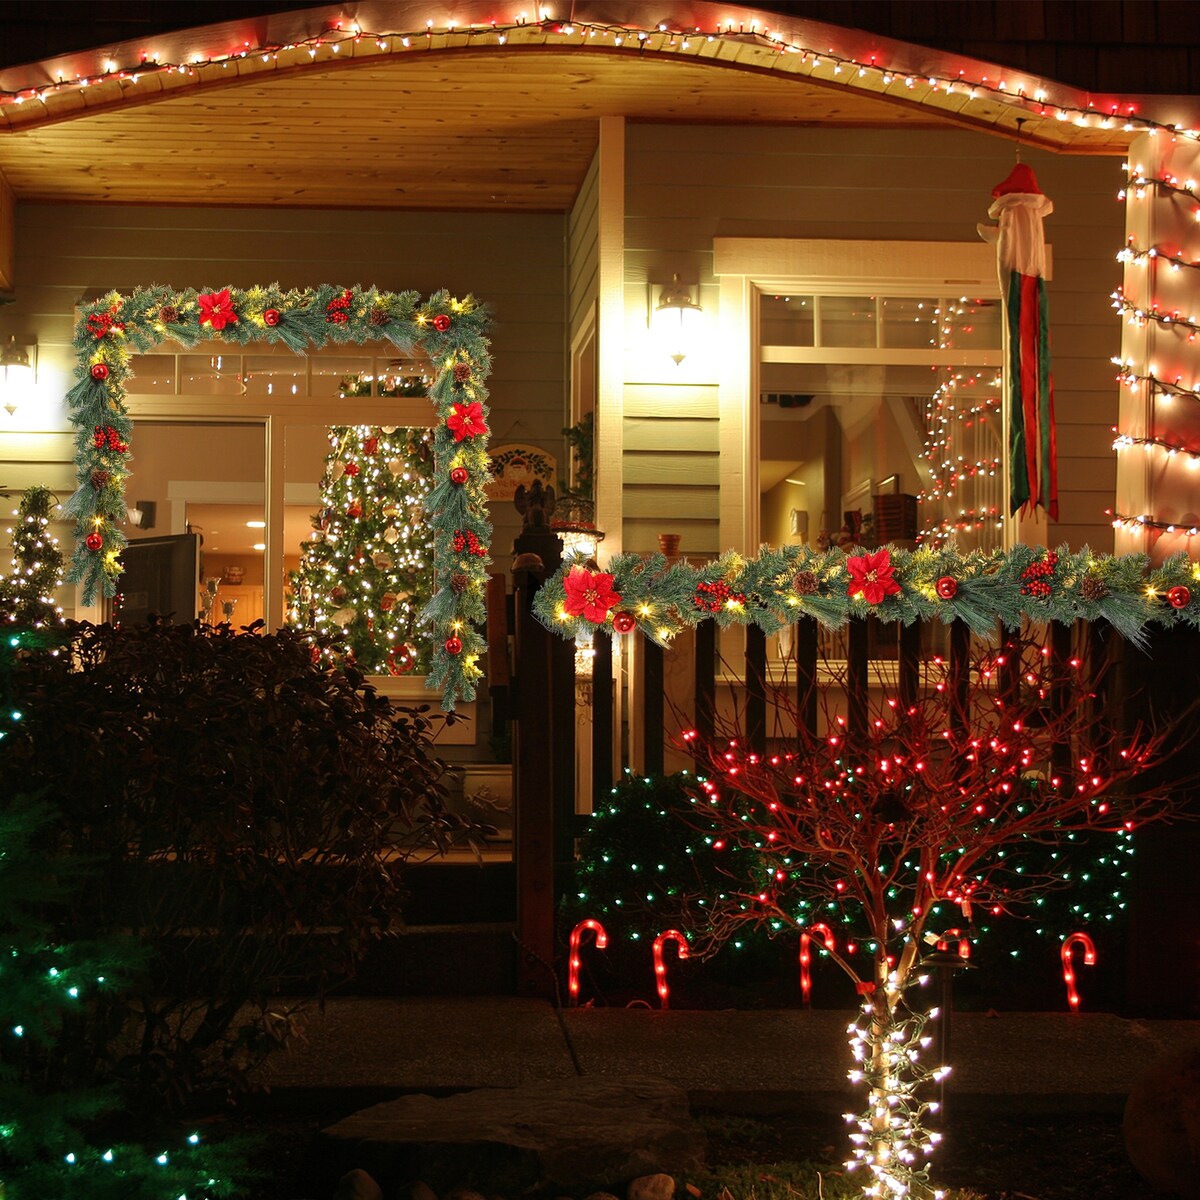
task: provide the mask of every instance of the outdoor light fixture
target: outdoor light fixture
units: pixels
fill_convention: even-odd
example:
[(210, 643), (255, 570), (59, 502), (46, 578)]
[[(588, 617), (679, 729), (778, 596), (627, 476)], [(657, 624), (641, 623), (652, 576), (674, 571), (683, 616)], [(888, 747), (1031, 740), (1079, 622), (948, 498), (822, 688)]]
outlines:
[(129, 524), (144, 531), (154, 528), (156, 520), (156, 501), (135, 501), (133, 507), (127, 509), (127, 517)]
[(699, 328), (702, 308), (692, 297), (692, 288), (680, 282), (680, 277), (675, 273), (670, 284), (662, 286), (652, 313), (652, 326), (655, 336), (667, 349), (670, 356), (677, 366), (681, 364), (693, 344)]
[(554, 531), (562, 543), (564, 559), (571, 555), (580, 556), (586, 559), (596, 557), (599, 544), (605, 537), (605, 533), (592, 527), (572, 526), (555, 526)]
[(30, 351), (36, 352), (36, 343), (18, 345), (15, 335), (10, 335), (8, 343), (0, 354), (0, 392), (3, 396), (3, 406), (10, 416), (14, 414), (34, 379), (35, 373)]

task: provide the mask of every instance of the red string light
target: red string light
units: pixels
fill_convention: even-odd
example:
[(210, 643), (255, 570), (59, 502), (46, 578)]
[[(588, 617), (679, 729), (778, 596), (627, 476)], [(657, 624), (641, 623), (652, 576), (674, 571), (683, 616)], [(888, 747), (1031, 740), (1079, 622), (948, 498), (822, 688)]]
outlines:
[(683, 960), (689, 957), (688, 944), (683, 934), (673, 929), (659, 934), (653, 944), (653, 958), (657, 989), (662, 1010), (669, 1009), (669, 989), (666, 976), (666, 969), (663, 959), (663, 946), (668, 941), (676, 942), (678, 949), (678, 959)]
[(1087, 965), (1094, 965), (1096, 961), (1095, 945), (1089, 935), (1083, 932), (1074, 932), (1064, 939), (1061, 949), (1063, 978), (1067, 991), (1067, 1000), (1072, 1012), (1079, 1012), (1080, 997), (1075, 985), (1075, 976), (1072, 961), (1072, 950), (1077, 945), (1082, 946), (1084, 953), (1083, 962)]
[(800, 968), (800, 982), (802, 998), (805, 1007), (810, 1006), (812, 985), (811, 976), (811, 953), (810, 944), (813, 936), (820, 933), (825, 949), (834, 953), (836, 946), (834, 934), (827, 924), (817, 922), (811, 925), (808, 930), (802, 931), (800, 938), (799, 962)]
[(607, 934), (600, 922), (589, 918), (578, 923), (572, 931), (569, 940), (568, 987), (570, 1007), (577, 1005), (580, 987), (579, 982), (579, 973), (581, 962), (579, 955), (580, 942), (584, 931), (591, 930), (594, 934), (595, 946), (599, 949), (605, 949), (607, 945)]

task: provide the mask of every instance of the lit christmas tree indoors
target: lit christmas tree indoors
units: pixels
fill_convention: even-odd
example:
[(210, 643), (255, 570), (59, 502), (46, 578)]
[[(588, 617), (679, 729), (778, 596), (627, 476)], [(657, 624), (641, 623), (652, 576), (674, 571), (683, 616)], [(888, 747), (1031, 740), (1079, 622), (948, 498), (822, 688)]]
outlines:
[(386, 426), (333, 426), (328, 430), (331, 447), (321, 484), (323, 508), (314, 516), (312, 538), (302, 546), (300, 569), (291, 576), (290, 623), (322, 635), (342, 631), (339, 651), (322, 650), (331, 663), (343, 658), (366, 673), (403, 674), (423, 669), (426, 664), (419, 622), (433, 589), (433, 533), (426, 521), (424, 503), (433, 483), (432, 430)]
[(35, 485), (26, 492), (17, 511), (17, 522), (12, 532), (12, 558), (9, 574), (0, 580), (0, 622), (26, 629), (38, 629), (63, 623), (62, 611), (54, 596), (63, 581), (63, 559), (56, 539), (49, 531), (50, 516), (54, 503), (53, 493), (47, 488)]

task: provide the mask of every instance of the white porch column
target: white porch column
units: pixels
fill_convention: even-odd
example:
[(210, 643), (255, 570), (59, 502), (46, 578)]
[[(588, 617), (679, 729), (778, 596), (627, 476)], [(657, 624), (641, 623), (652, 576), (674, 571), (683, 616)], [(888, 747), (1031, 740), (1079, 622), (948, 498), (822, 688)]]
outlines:
[[(1167, 255), (1192, 262), (1200, 258), (1200, 203), (1178, 189), (1200, 177), (1200, 146), (1161, 132), (1141, 135), (1131, 146), (1128, 161), (1130, 176), (1126, 202), (1126, 238), (1131, 257), (1124, 267), (1123, 294), (1132, 310), (1125, 312), (1121, 356), (1130, 380), (1121, 390), (1118, 434), (1135, 439), (1158, 439), (1170, 445), (1200, 450), (1200, 402), (1174, 393), (1173, 385), (1193, 389), (1200, 383), (1200, 333), (1180, 321), (1200, 325), (1200, 270), (1172, 265)], [(1171, 455), (1165, 446), (1141, 442), (1122, 448), (1118, 456), (1115, 517), (1144, 519), (1146, 524), (1119, 524), (1115, 534), (1116, 553), (1147, 551), (1155, 564), (1181, 550), (1200, 557), (1200, 538), (1189, 536), (1188, 530), (1200, 525), (1200, 474), (1189, 454)]]

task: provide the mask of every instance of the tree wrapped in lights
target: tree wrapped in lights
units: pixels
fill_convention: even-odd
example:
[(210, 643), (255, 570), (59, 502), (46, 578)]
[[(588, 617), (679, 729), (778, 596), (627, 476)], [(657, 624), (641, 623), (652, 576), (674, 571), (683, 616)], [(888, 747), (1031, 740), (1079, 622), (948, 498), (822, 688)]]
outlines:
[(323, 508), (313, 517), (313, 536), (302, 548), (300, 569), (292, 575), (292, 624), (324, 635), (341, 629), (340, 650), (324, 646), (321, 652), (330, 661), (343, 655), (366, 673), (401, 674), (426, 667), (429, 656), (419, 627), (422, 613), (433, 592), (433, 530), (426, 518), (425, 503), (435, 481), (431, 430), (392, 427), (336, 426), (329, 428), (330, 449), (321, 485)]
[(865, 1172), (865, 1197), (937, 1196), (928, 1183), (926, 1158), (938, 1137), (924, 1127), (935, 1106), (921, 1086), (949, 1069), (921, 1063), (926, 1021), (937, 1014), (919, 1002), (915, 989), (924, 980), (923, 956), (953, 927), (972, 932), (975, 919), (1021, 909), (1061, 879), (1027, 869), (1032, 848), (1093, 831), (1122, 831), (1170, 812), (1168, 785), (1126, 787), (1159, 757), (1169, 733), (1118, 735), (1108, 725), (1079, 659), (1058, 663), (1048, 649), (1014, 639), (999, 650), (984, 651), (974, 663), (927, 662), (921, 686), (902, 700), (885, 685), (863, 728), (850, 731), (826, 688), (823, 730), (811, 733), (800, 719), (795, 737), (762, 753), (747, 752), (739, 738), (726, 735), (705, 745), (690, 731), (683, 741), (711, 769), (708, 779), (694, 789), (696, 821), (718, 857), (749, 848), (758, 856), (760, 876), (746, 888), (742, 855), (723, 903), (711, 904), (709, 924), (697, 935), (700, 950), (711, 950), (750, 924), (802, 930), (801, 911), (831, 922), (839, 912), (865, 928), (866, 966), (839, 940), (829, 956), (848, 974), (862, 1000), (861, 1014), (849, 1029), (857, 1067), (850, 1077), (868, 1090), (868, 1105), (853, 1121), (854, 1158), (847, 1166)]
[(7, 625), (27, 629), (39, 629), (63, 624), (62, 610), (55, 598), (55, 593), (63, 584), (63, 560), (56, 538), (49, 531), (50, 516), (54, 502), (53, 493), (47, 488), (35, 485), (26, 492), (17, 510), (17, 522), (12, 531), (12, 556), (10, 574), (0, 581), (0, 621)]

